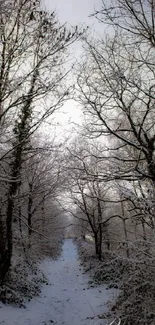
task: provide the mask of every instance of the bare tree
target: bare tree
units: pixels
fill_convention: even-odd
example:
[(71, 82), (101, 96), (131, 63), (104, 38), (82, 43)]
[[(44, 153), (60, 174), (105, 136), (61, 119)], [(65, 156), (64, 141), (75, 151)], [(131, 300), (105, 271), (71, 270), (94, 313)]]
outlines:
[[(94, 14), (102, 23), (107, 24), (114, 28), (110, 36), (106, 36), (97, 40), (92, 40), (89, 36), (84, 40), (85, 56), (83, 63), (80, 63), (78, 69), (81, 69), (77, 77), (77, 99), (81, 104), (83, 108), (86, 122), (85, 127), (90, 137), (95, 138), (99, 137), (105, 143), (105, 147), (100, 156), (102, 161), (106, 161), (109, 166), (100, 176), (103, 180), (108, 181), (115, 180), (119, 184), (124, 183), (124, 188), (131, 189), (133, 182), (139, 194), (129, 195), (135, 191), (126, 191), (126, 198), (128, 192), (129, 200), (133, 200), (136, 208), (137, 204), (135, 200), (139, 200), (139, 215), (145, 224), (150, 221), (150, 225), (153, 226), (154, 212), (154, 200), (155, 164), (154, 159), (155, 141), (154, 88), (155, 90), (154, 77), (154, 5), (152, 1), (119, 1), (109, 3), (102, 1), (102, 9)], [(145, 199), (139, 188), (139, 183), (145, 194)], [(149, 200), (150, 195), (148, 194), (151, 188), (151, 200)], [(147, 203), (147, 214), (144, 206), (147, 202)]]
[[(112, 141), (111, 150), (118, 153), (114, 155), (115, 160), (119, 158), (126, 167), (121, 176), (127, 179), (142, 178), (148, 178), (154, 182), (155, 178), (154, 171), (154, 143), (155, 139), (154, 134), (154, 62), (154, 6), (152, 1), (138, 1), (134, 2), (126, 0), (122, 2), (118, 0), (114, 5), (113, 1), (107, 5), (102, 0), (103, 8), (95, 14), (100, 21), (105, 22), (113, 26), (115, 35), (96, 41), (91, 41), (89, 37), (85, 40), (86, 54), (86, 59), (81, 66), (81, 72), (78, 77), (78, 84), (80, 92), (79, 99), (81, 103), (84, 107), (86, 116), (91, 116), (91, 121), (87, 120), (91, 133), (95, 135), (100, 135), (111, 136)], [(130, 151), (131, 160), (127, 156)]]
[[(77, 74), (77, 87), (76, 98), (83, 108), (85, 119), (85, 129), (88, 137), (99, 139), (105, 144), (105, 150), (100, 153), (101, 161), (106, 163), (109, 167), (100, 173), (100, 180), (107, 182), (114, 181), (118, 190), (119, 195), (123, 201), (121, 216), (123, 225), (126, 245), (126, 255), (137, 258), (132, 260), (138, 265), (139, 273), (137, 277), (139, 282), (141, 270), (147, 282), (147, 276), (154, 273), (154, 209), (155, 197), (154, 193), (155, 187), (155, 112), (154, 108), (155, 100), (155, 84), (154, 72), (155, 62), (154, 58), (155, 42), (155, 28), (154, 1), (148, 0), (125, 0), (107, 1), (102, 0), (102, 8), (94, 14), (103, 26), (103, 35), (96, 40), (89, 36), (83, 40), (85, 54), (79, 64)], [(148, 283), (143, 291), (144, 295), (142, 302), (140, 291), (134, 296), (136, 274), (134, 269), (129, 284), (125, 288), (130, 291), (130, 297), (134, 295), (131, 303), (134, 313), (128, 317), (128, 306), (124, 308), (123, 321), (136, 324), (143, 319), (143, 301), (147, 302), (151, 290)], [(153, 304), (155, 300), (151, 298), (145, 312), (149, 314)], [(137, 311), (133, 307), (136, 301), (140, 308), (138, 320)]]
[(65, 83), (68, 73), (64, 66), (67, 55), (66, 48), (78, 38), (79, 34), (76, 27), (73, 31), (67, 31), (66, 27), (59, 24), (54, 12), (50, 14), (41, 9), (40, 1), (34, 2), (30, 0), (17, 0), (14, 4), (9, 15), (6, 11), (1, 12), (0, 18), (1, 28), (1, 39), (0, 86), (0, 112), (1, 130), (6, 129), (7, 134), (1, 138), (1, 143), (6, 143), (5, 153), (0, 157), (2, 164), (5, 159), (9, 159), (8, 178), (8, 195), (6, 211), (6, 235), (5, 258), (1, 260), (1, 267), (3, 275), (6, 274), (11, 264), (11, 260), (13, 244), (12, 224), (14, 204), (14, 198), (20, 185), (20, 175), (22, 170), (23, 156), (26, 152), (28, 153), (31, 146), (30, 137), (47, 117), (48, 119), (55, 111), (61, 107), (68, 96), (70, 88), (69, 84)]
[(102, 255), (102, 246), (103, 242), (105, 242), (109, 250), (110, 246), (108, 230), (108, 225), (109, 221), (114, 218), (119, 216), (110, 214), (106, 216), (107, 205), (109, 197), (109, 191), (110, 187), (104, 181), (101, 177), (103, 171), (105, 167), (104, 163), (100, 161), (100, 157), (98, 157), (97, 152), (98, 152), (97, 145), (93, 143), (91, 144), (83, 138), (84, 139), (79, 138), (68, 150), (69, 157), (68, 158), (68, 162), (65, 167), (65, 170), (68, 176), (66, 183), (67, 184), (66, 193), (71, 201), (72, 209), (71, 209), (69, 204), (69, 211), (74, 217), (80, 221), (79, 225), (81, 228), (83, 227), (84, 232), (90, 233), (91, 232), (94, 239), (96, 253), (101, 261)]

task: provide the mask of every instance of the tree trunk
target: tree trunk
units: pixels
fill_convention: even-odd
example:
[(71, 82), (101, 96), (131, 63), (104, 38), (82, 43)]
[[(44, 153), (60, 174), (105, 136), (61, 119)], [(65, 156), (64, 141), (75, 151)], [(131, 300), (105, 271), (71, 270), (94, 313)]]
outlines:
[(100, 223), (99, 228), (99, 249), (98, 256), (100, 261), (101, 261), (102, 255), (102, 226)]
[[(102, 223), (101, 225), (102, 219), (102, 212), (101, 203), (99, 198), (97, 198), (98, 208), (98, 217), (99, 227), (97, 235), (98, 239), (98, 257), (100, 261), (102, 257)], [(98, 192), (100, 196), (100, 192), (99, 185), (97, 182)]]
[[(21, 238), (23, 249), (23, 250), (25, 254), (26, 257), (26, 249), (25, 248), (23, 235), (22, 230), (22, 224), (21, 220), (22, 216), (21, 211), (20, 201), (18, 199), (18, 208), (19, 222), (19, 227)], [(20, 192), (20, 190), (18, 193), (19, 196)]]
[(126, 225), (125, 219), (123, 219), (123, 225), (125, 238), (125, 242), (126, 250), (127, 257), (128, 259), (130, 255), (129, 251), (128, 238), (128, 237)]
[(42, 213), (41, 211), (42, 217), (42, 231), (44, 235), (45, 229), (45, 200), (43, 200), (41, 209)]
[(7, 244), (4, 249), (4, 251), (1, 257), (1, 273), (0, 271), (1, 282), (3, 282), (9, 269), (11, 265), (12, 252), (13, 248), (13, 244), (12, 227), (13, 207), (13, 202), (11, 194), (11, 190), (10, 193), (8, 200), (7, 210), (6, 227), (6, 244)]
[(109, 235), (108, 226), (106, 232), (107, 237), (107, 241), (106, 242), (107, 246), (107, 250), (110, 251), (110, 245), (111, 247)]
[(125, 244), (126, 250), (127, 258), (129, 258), (129, 252), (128, 237), (126, 225), (125, 215), (123, 202), (121, 202), (122, 215), (123, 219), (122, 221), (123, 221), (124, 234), (125, 238)]
[(19, 172), (21, 164), (21, 148), (20, 146), (15, 150), (14, 155), (14, 161), (12, 165), (11, 172), (12, 179), (14, 179), (14, 182), (10, 183), (10, 188), (9, 188), (7, 205), (6, 218), (6, 241), (5, 256), (2, 274), (3, 272), (3, 279), (5, 279), (5, 277), (11, 265), (11, 261), (13, 248), (13, 240), (12, 225), (13, 217), (14, 201), (14, 197), (20, 184), (20, 181), (16, 178), (19, 177)]
[[(100, 231), (98, 232), (94, 234), (95, 244), (95, 252), (99, 259), (100, 261), (102, 257), (102, 234), (101, 235)], [(102, 229), (101, 231), (102, 233)]]
[(98, 248), (98, 238), (97, 233), (94, 234), (95, 244), (95, 252), (97, 256), (99, 251)]
[(14, 205), (13, 200), (11, 195), (8, 200), (7, 213), (7, 222), (6, 220), (7, 228), (7, 241), (8, 257), (8, 267), (12, 266), (11, 265), (11, 261), (13, 245), (12, 227), (12, 224), (13, 210)]
[(29, 192), (28, 207), (28, 233), (30, 239), (32, 232), (32, 183), (30, 183), (29, 186)]
[(5, 273), (5, 267), (4, 269), (5, 261), (5, 246), (4, 231), (3, 223), (0, 215), (0, 278), (2, 283), (3, 281), (3, 280)]

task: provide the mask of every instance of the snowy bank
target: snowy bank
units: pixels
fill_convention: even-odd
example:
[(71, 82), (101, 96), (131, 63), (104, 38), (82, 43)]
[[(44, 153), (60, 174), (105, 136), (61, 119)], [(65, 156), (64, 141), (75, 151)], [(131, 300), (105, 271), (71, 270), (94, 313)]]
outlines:
[(48, 325), (52, 323), (60, 325), (91, 325), (100, 324), (107, 325), (106, 313), (110, 310), (109, 306), (115, 301), (118, 295), (118, 291), (114, 289), (107, 290), (105, 285), (93, 287), (89, 287), (88, 283), (90, 279), (88, 274), (84, 274), (83, 269), (80, 265), (76, 246), (71, 239), (67, 239), (64, 244), (61, 256), (56, 260), (46, 259), (41, 264), (41, 268), (48, 280), (48, 285), (44, 284), (40, 295), (38, 298), (34, 298), (27, 304), (25, 309), (21, 309), (1, 304), (0, 307), (0, 324), (7, 325)]

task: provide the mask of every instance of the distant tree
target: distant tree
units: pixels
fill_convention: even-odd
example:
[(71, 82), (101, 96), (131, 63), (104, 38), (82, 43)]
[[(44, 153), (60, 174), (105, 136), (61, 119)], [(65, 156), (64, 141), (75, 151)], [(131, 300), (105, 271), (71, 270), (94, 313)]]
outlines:
[(94, 240), (96, 253), (101, 261), (102, 255), (102, 245), (104, 240), (107, 244), (107, 248), (109, 249), (108, 222), (117, 215), (109, 215), (106, 217), (107, 204), (109, 197), (109, 185), (106, 184), (102, 178), (102, 172), (104, 172), (105, 166), (98, 156), (98, 152), (97, 143), (93, 143), (91, 144), (83, 138), (84, 139), (79, 138), (79, 139), (75, 141), (71, 148), (68, 148), (69, 156), (68, 163), (65, 168), (68, 175), (66, 182), (66, 193), (71, 201), (71, 205), (73, 204), (73, 209), (69, 208), (70, 213), (77, 219), (79, 220), (79, 225), (82, 230), (83, 226), (83, 233), (87, 232), (92, 234)]

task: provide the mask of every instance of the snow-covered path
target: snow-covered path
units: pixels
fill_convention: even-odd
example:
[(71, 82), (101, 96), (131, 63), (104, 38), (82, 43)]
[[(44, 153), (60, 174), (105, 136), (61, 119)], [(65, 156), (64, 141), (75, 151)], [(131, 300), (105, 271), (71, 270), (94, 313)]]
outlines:
[(20, 309), (9, 306), (0, 305), (0, 324), (7, 325), (48, 325), (52, 324), (63, 325), (104, 325), (108, 323), (105, 320), (96, 318), (90, 319), (96, 315), (101, 314), (109, 310), (106, 304), (109, 300), (115, 299), (118, 291), (114, 289), (106, 290), (106, 286), (101, 286), (94, 288), (88, 288), (89, 276), (83, 273), (78, 260), (77, 250), (76, 246), (71, 239), (67, 239), (64, 244), (61, 256), (58, 260), (54, 261), (50, 260), (45, 260), (40, 266), (49, 280), (50, 285), (43, 285), (41, 296), (31, 300), (31, 302), (27, 303), (26, 309)]

